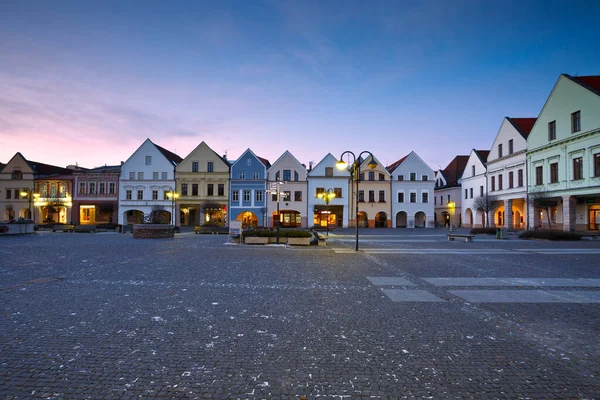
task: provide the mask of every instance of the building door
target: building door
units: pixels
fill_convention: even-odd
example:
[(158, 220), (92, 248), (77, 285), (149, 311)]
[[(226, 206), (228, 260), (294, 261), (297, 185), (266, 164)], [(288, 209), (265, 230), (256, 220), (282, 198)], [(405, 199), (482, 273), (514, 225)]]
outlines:
[(588, 221), (589, 219), (589, 224), (588, 229), (593, 230), (600, 230), (600, 210), (589, 210), (589, 216)]

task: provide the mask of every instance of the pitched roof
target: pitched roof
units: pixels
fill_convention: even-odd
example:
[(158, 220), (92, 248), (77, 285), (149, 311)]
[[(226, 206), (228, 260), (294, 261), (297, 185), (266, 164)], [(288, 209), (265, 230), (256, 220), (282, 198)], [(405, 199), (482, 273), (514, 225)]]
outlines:
[(105, 166), (98, 167), (87, 170), (81, 172), (101, 173), (116, 172), (120, 172), (121, 170), (121, 165), (109, 166), (105, 165)]
[(181, 157), (176, 154), (169, 151), (158, 145), (154, 143), (153, 143), (155, 146), (172, 164), (177, 165), (183, 160)]
[(263, 164), (266, 168), (270, 168), (271, 166), (270, 162), (266, 159), (258, 156), (256, 156)]
[(476, 150), (474, 149), (475, 152), (478, 156), (484, 165), (487, 163), (487, 158), (490, 152), (489, 150)]
[(600, 76), (580, 76), (572, 77), (564, 74), (569, 78), (575, 82), (586, 88), (591, 91), (600, 96)]
[(447, 182), (447, 186), (453, 186), (457, 185), (460, 178), (461, 178), (469, 158), (469, 155), (459, 155), (454, 158), (442, 172)]
[(537, 119), (538, 118), (517, 118), (505, 117), (515, 128), (519, 132), (523, 138), (527, 139)]
[(74, 171), (70, 169), (60, 167), (42, 163), (34, 161), (27, 160), (27, 162), (32, 169), (35, 173), (35, 175), (71, 175)]
[(392, 173), (397, 167), (401, 165), (403, 161), (407, 158), (410, 153), (393, 163), (387, 167), (386, 168), (389, 173)]

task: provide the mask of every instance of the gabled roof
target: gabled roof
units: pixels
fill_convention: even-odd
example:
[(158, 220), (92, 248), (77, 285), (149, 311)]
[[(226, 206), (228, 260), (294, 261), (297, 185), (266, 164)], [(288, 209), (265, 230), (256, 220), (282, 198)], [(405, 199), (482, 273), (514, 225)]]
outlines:
[(393, 173), (393, 171), (403, 163), (410, 154), (410, 153), (408, 154), (390, 165), (391, 166), (386, 167), (386, 168), (389, 173)]
[(45, 175), (43, 176), (52, 175), (71, 175), (74, 171), (70, 169), (60, 167), (33, 161), (26, 160), (28, 164), (32, 169), (36, 175)]
[(171, 152), (156, 144), (152, 142), (153, 144), (163, 155), (168, 160), (175, 166), (179, 164), (183, 159), (179, 156), (176, 154)]
[(99, 173), (103, 173), (120, 172), (121, 170), (121, 165), (109, 166), (105, 165), (105, 166), (98, 167), (87, 170), (81, 172)]
[(523, 138), (527, 139), (537, 119), (538, 118), (517, 118), (505, 117), (514, 127), (521, 135)]
[[(447, 182), (446, 187), (451, 186), (456, 186), (460, 178), (461, 178), (470, 156), (466, 155), (458, 155), (451, 161), (445, 169), (441, 171)], [(487, 159), (487, 153), (486, 156)]]
[(242, 159), (243, 155), (249, 152), (255, 157), (264, 165), (265, 169), (267, 169), (271, 167), (271, 166), (270, 162), (266, 159), (258, 156), (249, 148), (248, 149), (244, 151), (240, 157), (231, 164), (231, 166), (232, 166)]
[(579, 76), (573, 77), (566, 74), (562, 74), (566, 77), (582, 86), (596, 94), (600, 96), (600, 76)]
[(270, 163), (267, 159), (257, 156), (256, 156), (263, 164), (266, 168), (270, 168), (271, 164)]
[(476, 149), (472, 150), (477, 154), (480, 160), (484, 166), (487, 164), (487, 159), (490, 152), (489, 150), (474, 150)]

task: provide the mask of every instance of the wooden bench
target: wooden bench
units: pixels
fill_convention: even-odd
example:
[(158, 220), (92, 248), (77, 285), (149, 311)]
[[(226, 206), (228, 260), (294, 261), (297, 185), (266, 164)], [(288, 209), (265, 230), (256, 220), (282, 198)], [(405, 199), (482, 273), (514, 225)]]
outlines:
[(92, 233), (96, 233), (97, 232), (97, 228), (96, 225), (77, 225), (74, 230), (74, 232), (86, 233), (87, 232)]
[(589, 232), (591, 233), (580, 233), (581, 238), (583, 239), (585, 238), (591, 240), (597, 240), (599, 233), (593, 233)]
[(466, 243), (467, 242), (472, 242), (473, 238), (476, 235), (464, 234), (448, 234), (447, 237), (448, 237), (448, 241), (453, 241), (456, 239), (464, 239)]
[(76, 225), (70, 224), (62, 224), (58, 225), (54, 225), (52, 228), (52, 232), (62, 231), (63, 232), (74, 232), (75, 226)]

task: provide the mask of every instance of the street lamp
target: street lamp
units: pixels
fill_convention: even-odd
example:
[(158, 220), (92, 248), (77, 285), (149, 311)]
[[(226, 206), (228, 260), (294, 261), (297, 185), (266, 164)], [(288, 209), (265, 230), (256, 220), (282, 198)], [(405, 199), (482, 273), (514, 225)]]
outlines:
[(326, 212), (325, 212), (327, 220), (326, 227), (326, 233), (328, 237), (329, 225), (329, 205), (332, 199), (336, 197), (335, 193), (333, 189), (330, 188), (323, 192), (320, 193), (316, 196), (323, 199), (326, 205)]
[(176, 200), (179, 196), (179, 194), (172, 190), (171, 191), (167, 193), (167, 197), (172, 200), (172, 211), (171, 216), (172, 214), (173, 225), (176, 226), (175, 211), (175, 202)]
[(281, 185), (288, 182), (282, 181), (277, 181), (279, 182), (274, 182), (270, 184), (270, 188), (271, 189), (266, 192), (271, 193), (275, 192), (277, 197), (277, 210), (276, 233), (276, 243), (279, 244), (280, 228), (280, 223), (281, 219), (280, 212), (280, 195), (281, 197), (280, 189), (280, 185)]
[(358, 224), (359, 208), (358, 204), (359, 200), (359, 192), (360, 170), (360, 160), (363, 154), (367, 154), (371, 157), (371, 161), (368, 165), (370, 169), (374, 169), (378, 164), (374, 161), (374, 157), (372, 153), (368, 151), (363, 151), (359, 154), (358, 159), (354, 153), (350, 151), (345, 151), (340, 155), (340, 160), (336, 163), (336, 167), (340, 170), (346, 169), (348, 164), (343, 160), (344, 155), (347, 154), (351, 155), (353, 159), (351, 176), (356, 183), (355, 214), (356, 235), (355, 246), (355, 251), (359, 251), (359, 230)]
[[(28, 201), (28, 218), (31, 219), (32, 217), (31, 202), (32, 204), (32, 196), (31, 189), (29, 188), (24, 188), (20, 193), (21, 197), (26, 197), (27, 195)], [(35, 193), (33, 195), (36, 199), (36, 201), (38, 196), (39, 198), (39, 194)]]

